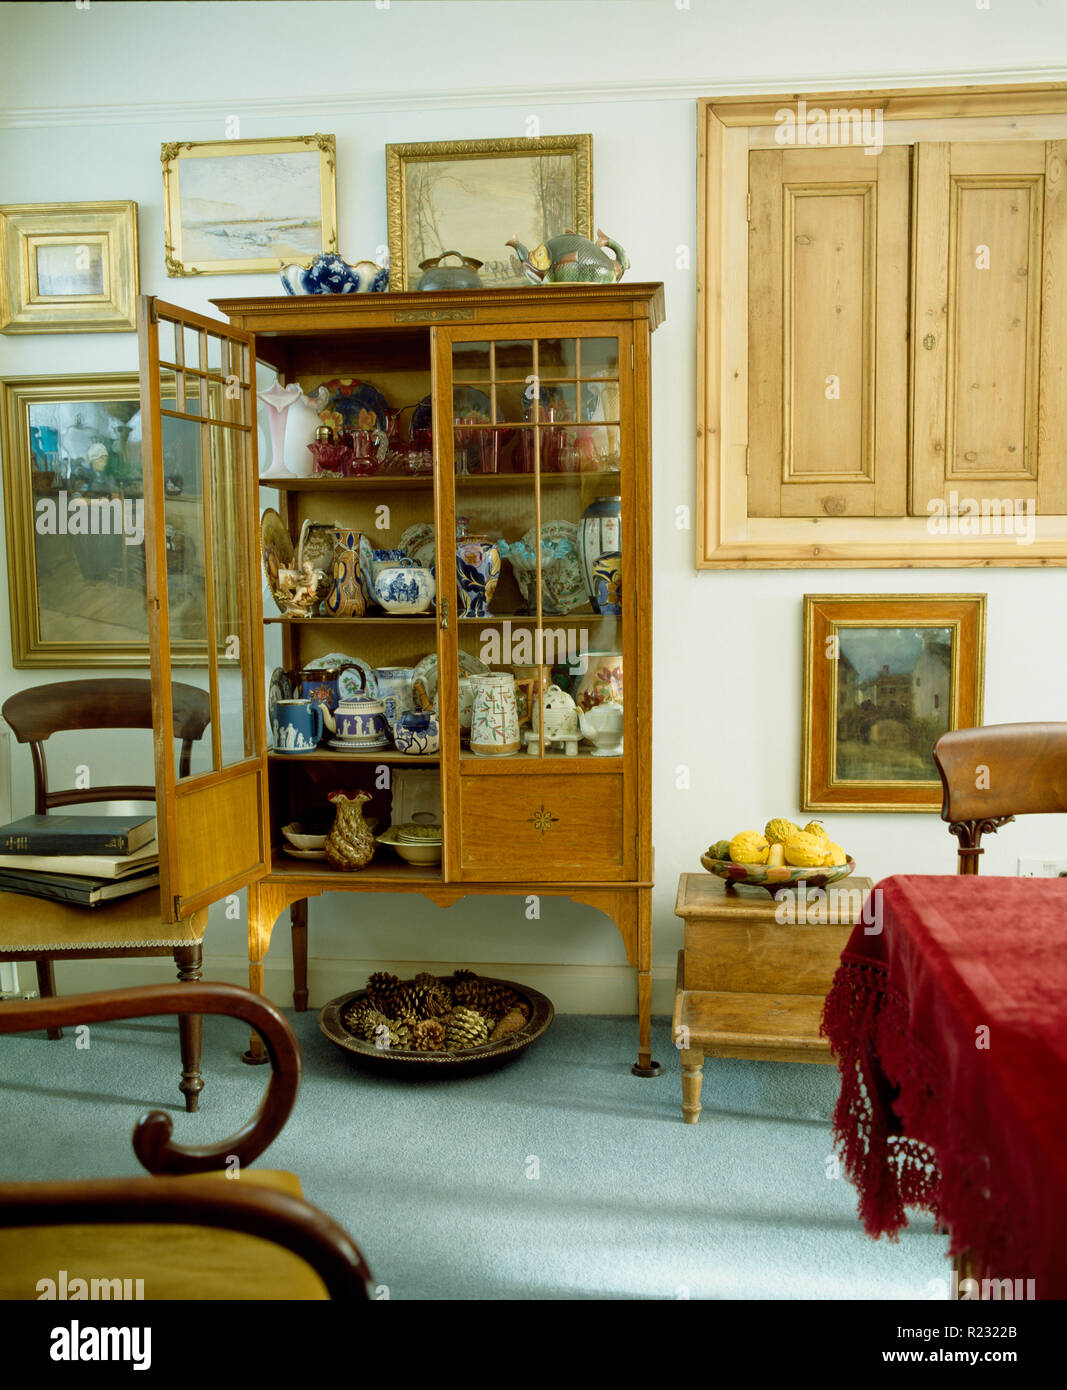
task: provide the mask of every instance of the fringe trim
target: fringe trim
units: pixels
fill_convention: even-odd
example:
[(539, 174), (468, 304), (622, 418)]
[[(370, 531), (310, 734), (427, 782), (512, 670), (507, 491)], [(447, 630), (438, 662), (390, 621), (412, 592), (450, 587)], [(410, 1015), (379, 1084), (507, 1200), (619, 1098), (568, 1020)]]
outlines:
[[(951, 1116), (939, 1088), (937, 1065), (911, 1033), (907, 1002), (888, 986), (886, 966), (845, 956), (825, 1004), (821, 1029), (839, 1059), (842, 1088), (832, 1118), (833, 1139), (842, 1148), (845, 1172), (859, 1192), (859, 1214), (868, 1235), (895, 1240), (907, 1222), (906, 1207), (926, 1210), (951, 1233), (950, 1254), (971, 1250), (983, 1267), (974, 1271), (978, 1277), (1032, 1267), (1032, 1260), (1010, 1215), (1012, 1177), (991, 1173), (990, 1160)], [(926, 1141), (909, 1136), (907, 1131), (927, 1136)]]

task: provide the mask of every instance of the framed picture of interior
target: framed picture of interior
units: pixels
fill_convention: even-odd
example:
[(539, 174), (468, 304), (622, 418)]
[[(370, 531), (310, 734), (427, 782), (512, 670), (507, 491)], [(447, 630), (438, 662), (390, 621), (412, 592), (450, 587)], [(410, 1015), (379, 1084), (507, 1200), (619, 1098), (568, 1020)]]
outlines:
[(136, 329), (135, 304), (139, 288), (137, 204), (131, 201), (55, 203), (0, 206), (0, 331), (8, 334), (129, 331)]
[[(0, 382), (4, 498), (13, 659), (15, 668), (149, 666), (145, 570), (145, 510), (141, 460), (141, 421), (138, 375), (128, 374), (8, 379)], [(204, 536), (199, 425), (176, 419), (165, 441), (168, 582), (181, 597), (172, 607), (175, 665), (202, 665), (207, 659)], [(217, 612), (236, 612), (236, 578), (225, 548), (217, 561)], [(212, 478), (215, 489), (232, 486), (232, 469), (221, 455)]]
[(569, 229), (592, 238), (592, 135), (574, 135), (386, 145), (388, 227), (392, 290), (416, 289), (421, 263), (452, 250), (482, 262), (481, 281), (486, 288), (527, 285), (517, 254), (505, 244), (514, 236), (533, 249), (548, 238)]
[(207, 274), (276, 272), (284, 262), (308, 261), (323, 251), (337, 251), (334, 135), (318, 134), (293, 138), (164, 143), (161, 148), (164, 194), (166, 266), (169, 277)]
[(804, 646), (805, 651), (802, 804), (804, 810), (940, 811), (942, 789), (930, 751), (941, 733), (982, 723), (986, 595), (805, 595)]

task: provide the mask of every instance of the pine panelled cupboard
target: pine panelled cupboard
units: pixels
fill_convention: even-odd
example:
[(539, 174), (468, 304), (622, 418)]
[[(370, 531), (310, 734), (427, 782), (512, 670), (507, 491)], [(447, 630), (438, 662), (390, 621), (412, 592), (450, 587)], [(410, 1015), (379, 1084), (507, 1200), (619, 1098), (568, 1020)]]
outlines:
[[(307, 900), (328, 891), (361, 893), (355, 923), (381, 893), (417, 893), (445, 907), (471, 894), (508, 894), (536, 932), (530, 899), (567, 897), (602, 910), (617, 925), (638, 976), (638, 1074), (656, 1074), (650, 1051), (651, 887), (651, 552), (650, 335), (664, 317), (661, 284), (218, 300), (229, 324), (146, 297), (140, 301), (141, 372), (146, 464), (146, 513), (162, 891), (172, 921), (246, 888), (250, 984), (260, 992), (273, 925), (288, 906), (293, 930), (296, 1007), (306, 1008)], [(340, 378), (373, 383), (394, 410), (412, 405), (419, 425), (432, 424), (433, 473), (260, 481), (257, 456), (256, 358), (307, 391)], [(290, 671), (335, 652), (359, 657), (369, 668), (408, 667), (437, 655), (440, 753), (413, 759), (396, 751), (279, 753), (269, 747), (266, 691), (272, 665)], [(389, 549), (416, 523), (436, 528), (436, 606), (421, 616), (281, 618), (269, 597), (264, 604), (259, 517), (267, 504), (278, 508), (295, 543), (305, 519), (361, 530), (374, 548)], [(500, 670), (518, 669), (535, 697), (562, 662), (623, 665), (624, 751), (606, 757), (585, 741), (574, 756), (540, 738), (514, 757), (478, 757), (460, 742), (460, 653)], [(514, 542), (559, 521), (574, 522), (599, 497), (620, 498), (621, 612), (611, 617), (586, 604), (562, 616), (546, 610), (540, 572), (525, 598), (506, 559), (488, 618), (462, 617), (454, 556), (457, 525)], [(379, 833), (390, 823), (394, 774), (411, 765), (439, 772), (443, 857), (439, 866), (411, 866), (381, 845), (367, 868), (349, 873), (284, 855), (281, 826), (327, 807), (330, 791), (368, 791)], [(205, 640), (212, 721), (199, 762), (183, 778), (174, 760), (171, 653), (178, 641)], [(182, 490), (183, 513), (197, 512), (199, 546), (168, 524), (179, 461), (187, 478), (189, 457), (197, 459), (201, 486)], [(411, 415), (402, 415), (396, 434), (407, 437)]]

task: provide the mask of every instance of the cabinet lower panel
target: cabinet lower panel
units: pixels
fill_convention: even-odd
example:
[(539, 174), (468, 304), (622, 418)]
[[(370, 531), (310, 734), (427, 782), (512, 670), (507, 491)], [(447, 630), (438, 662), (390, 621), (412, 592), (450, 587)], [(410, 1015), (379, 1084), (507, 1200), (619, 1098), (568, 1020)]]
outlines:
[(627, 871), (623, 827), (623, 779), (620, 775), (562, 777), (557, 774), (528, 774), (521, 777), (460, 776), (460, 866), (462, 877), (501, 881), (523, 880), (557, 882), (624, 878)]

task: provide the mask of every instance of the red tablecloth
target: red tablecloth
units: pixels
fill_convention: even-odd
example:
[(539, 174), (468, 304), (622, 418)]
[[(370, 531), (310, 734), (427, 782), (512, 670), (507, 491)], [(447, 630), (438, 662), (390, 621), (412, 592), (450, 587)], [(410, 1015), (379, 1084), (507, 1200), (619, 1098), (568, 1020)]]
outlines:
[(951, 1251), (974, 1250), (979, 1277), (1034, 1279), (1037, 1298), (1067, 1298), (1067, 881), (971, 876), (894, 876), (875, 886), (882, 930), (856, 925), (826, 1001), (823, 1028), (839, 1061), (843, 1087), (833, 1116), (835, 1138), (843, 1145), (845, 1169), (860, 1192), (859, 1212), (868, 1234), (894, 1236), (906, 1223), (905, 1206), (926, 1208), (951, 1232)]

